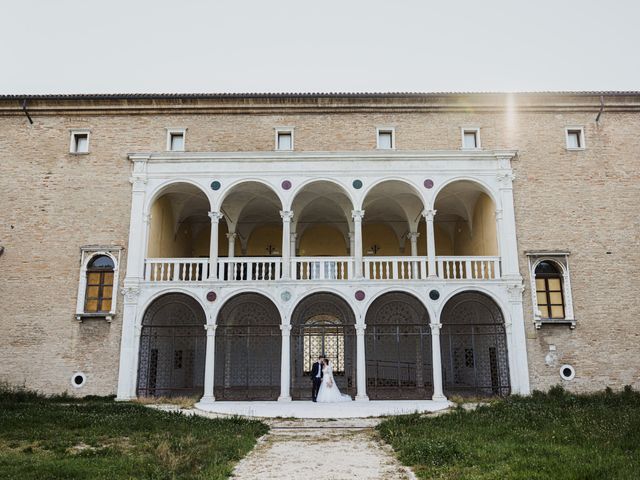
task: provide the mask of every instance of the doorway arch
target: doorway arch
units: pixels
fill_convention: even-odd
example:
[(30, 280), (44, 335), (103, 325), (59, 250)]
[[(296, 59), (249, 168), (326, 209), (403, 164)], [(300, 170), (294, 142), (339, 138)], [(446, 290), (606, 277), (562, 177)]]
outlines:
[(355, 315), (345, 300), (334, 294), (328, 293), (315, 293), (304, 298), (296, 307), (292, 316), (291, 347), (291, 393), (293, 399), (311, 399), (312, 382), (310, 375), (312, 365), (320, 354), (324, 354), (334, 364), (334, 378), (341, 392), (354, 396), (356, 392), (356, 354)]
[(224, 304), (217, 317), (215, 356), (214, 396), (221, 400), (277, 400), (280, 389), (281, 345), (280, 315), (277, 308), (269, 298), (256, 293), (243, 293), (233, 297)]
[(431, 336), (428, 313), (422, 302), (412, 295), (404, 292), (389, 292), (378, 297), (367, 310), (366, 319), (365, 343), (367, 395), (374, 400), (419, 399), (431, 398), (433, 393)]
[(482, 396), (507, 396), (510, 392), (510, 384), (507, 345), (503, 313), (495, 301), (486, 295), (475, 291), (469, 291), (456, 294), (445, 304), (441, 316), (442, 329), (440, 336), (443, 371), (443, 387), (445, 395)]
[(138, 369), (137, 395), (143, 397), (199, 396), (203, 394), (206, 341), (206, 333), (204, 327), (206, 320), (206, 315), (197, 300), (183, 293), (169, 293), (158, 298), (148, 307), (143, 317), (140, 341)]

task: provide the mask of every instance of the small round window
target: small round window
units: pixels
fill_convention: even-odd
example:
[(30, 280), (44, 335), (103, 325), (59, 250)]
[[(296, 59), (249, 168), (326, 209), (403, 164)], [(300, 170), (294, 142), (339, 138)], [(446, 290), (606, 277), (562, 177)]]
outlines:
[(569, 365), (562, 365), (560, 369), (560, 375), (563, 380), (573, 380), (575, 377), (575, 370), (573, 366)]
[(80, 372), (76, 372), (72, 375), (71, 379), (71, 383), (73, 387), (78, 388), (83, 387), (86, 382), (86, 377), (84, 373)]

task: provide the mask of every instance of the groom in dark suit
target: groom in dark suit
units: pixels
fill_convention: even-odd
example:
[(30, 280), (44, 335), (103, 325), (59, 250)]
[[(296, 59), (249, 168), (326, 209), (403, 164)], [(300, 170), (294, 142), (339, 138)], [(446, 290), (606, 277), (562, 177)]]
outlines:
[(323, 361), (323, 356), (319, 354), (317, 361), (313, 364), (311, 372), (311, 377), (313, 382), (312, 395), (312, 401), (316, 402), (317, 397), (320, 386), (321, 386), (323, 373), (322, 371)]

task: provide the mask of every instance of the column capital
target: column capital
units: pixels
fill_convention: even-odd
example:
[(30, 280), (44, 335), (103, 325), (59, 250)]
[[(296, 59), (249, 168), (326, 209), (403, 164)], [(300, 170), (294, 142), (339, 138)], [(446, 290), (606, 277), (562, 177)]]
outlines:
[(292, 211), (286, 211), (284, 210), (279, 212), (281, 217), (282, 218), (284, 222), (290, 222), (292, 219), (294, 215), (294, 212)]
[(439, 335), (442, 327), (442, 324), (440, 323), (430, 323), (430, 324), (432, 335)]
[(143, 215), (143, 221), (145, 224), (149, 224), (151, 220), (152, 217), (151, 214), (147, 213)]
[(364, 217), (365, 211), (366, 210), (352, 210), (352, 217), (355, 221), (359, 221), (360, 220)]
[(297, 239), (297, 236), (298, 234), (294, 232), (290, 233), (290, 239), (293, 240)]
[(209, 210), (208, 215), (212, 222), (216, 223), (220, 222), (218, 221), (224, 217), (224, 215), (220, 212), (214, 211), (210, 211)]
[(428, 210), (424, 210), (421, 214), (425, 217), (426, 221), (433, 221), (434, 218), (437, 212), (438, 211), (434, 209), (430, 209)]
[(235, 241), (236, 237), (237, 239), (237, 234), (235, 233), (227, 233), (226, 236), (229, 240), (231, 240)]
[(418, 232), (409, 232), (407, 235), (408, 238), (412, 240), (415, 240), (420, 237), (420, 233)]
[(358, 335), (363, 335), (365, 332), (366, 328), (366, 324), (356, 324), (355, 327), (357, 336)]
[(502, 220), (503, 216), (503, 210), (501, 209), (496, 209), (495, 214), (496, 219), (498, 220)]
[(281, 324), (280, 327), (281, 330), (283, 335), (289, 335), (291, 331), (292, 327), (292, 325), (286, 324), (285, 325)]
[(217, 325), (215, 324), (206, 324), (205, 323), (204, 328), (207, 332), (207, 336), (212, 336), (214, 335), (217, 328)]

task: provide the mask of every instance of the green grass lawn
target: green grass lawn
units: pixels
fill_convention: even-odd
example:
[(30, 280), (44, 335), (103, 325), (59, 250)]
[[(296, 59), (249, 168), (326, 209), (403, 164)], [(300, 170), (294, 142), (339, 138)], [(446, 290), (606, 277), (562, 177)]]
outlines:
[(377, 427), (383, 438), (392, 445), (401, 462), (412, 467), (419, 478), (466, 479), (640, 479), (640, 393), (628, 389), (619, 393), (605, 392), (589, 395), (572, 395), (557, 387), (546, 394), (536, 392), (530, 397), (513, 396), (469, 412), (458, 409), (451, 414), (431, 418), (415, 415), (390, 418)]
[(261, 422), (236, 418), (214, 419), (156, 411), (138, 404), (121, 403), (99, 398), (80, 400), (62, 397), (46, 399), (31, 393), (0, 391), (0, 479), (165, 479), (218, 479), (227, 478), (236, 462), (252, 449), (258, 437), (266, 433), (268, 428)]

